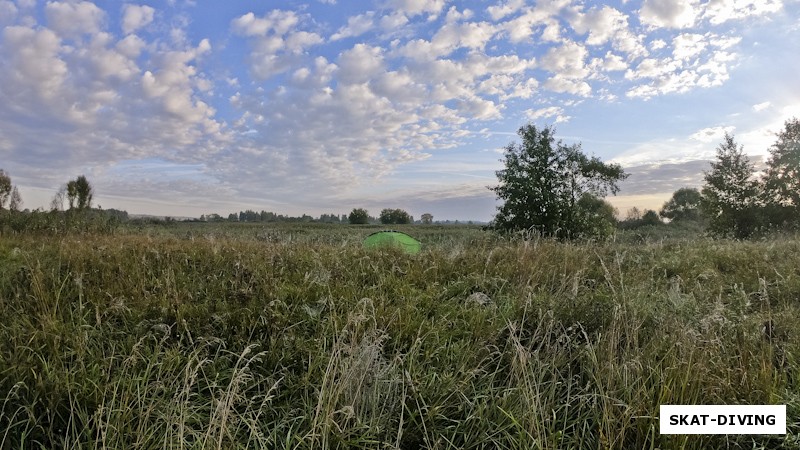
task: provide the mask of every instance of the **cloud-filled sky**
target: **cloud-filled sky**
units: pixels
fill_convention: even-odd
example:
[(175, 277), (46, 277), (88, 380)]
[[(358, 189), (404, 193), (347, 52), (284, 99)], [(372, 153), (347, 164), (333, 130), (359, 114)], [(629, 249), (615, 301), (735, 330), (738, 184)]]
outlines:
[(94, 184), (97, 204), (136, 213), (187, 216), (253, 209), (288, 214), (348, 213), (353, 207), (366, 207), (374, 216), (384, 207), (407, 209), (415, 218), (427, 211), (437, 219), (491, 219), (496, 202), (486, 186), (495, 183), (503, 146), (517, 139), (516, 130), (525, 123), (553, 124), (565, 143), (581, 142), (585, 152), (622, 164), (631, 175), (613, 203), (621, 207), (657, 207), (681, 186), (698, 186), (724, 132), (731, 132), (753, 158), (763, 158), (785, 120), (800, 115), (799, 60), (796, 53), (800, 35), (800, 0), (625, 0), (609, 3), (573, 0), (456, 0), (154, 1), (70, 1), (0, 0), (0, 165), (21, 189), (26, 208), (46, 207), (58, 187), (82, 173)]

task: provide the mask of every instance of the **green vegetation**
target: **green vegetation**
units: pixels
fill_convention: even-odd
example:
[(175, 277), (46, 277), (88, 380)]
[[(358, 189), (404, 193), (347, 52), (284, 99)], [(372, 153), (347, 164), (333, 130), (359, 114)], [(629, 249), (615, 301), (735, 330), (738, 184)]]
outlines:
[(348, 217), (349, 224), (369, 224), (369, 216), (368, 212), (364, 209), (360, 208), (356, 208), (351, 211)]
[(601, 212), (602, 208), (598, 203), (608, 193), (616, 194), (618, 189), (617, 183), (627, 176), (619, 165), (603, 163), (598, 157), (590, 158), (583, 153), (579, 144), (567, 146), (556, 140), (552, 127), (536, 128), (532, 123), (518, 129), (518, 134), (522, 140), (521, 144), (511, 143), (504, 149), (504, 169), (496, 172), (499, 184), (490, 188), (503, 203), (494, 219), (494, 230), (509, 232), (526, 230), (538, 233), (543, 236), (570, 239), (589, 237), (607, 237), (613, 230), (613, 223)]
[(379, 218), (382, 224), (408, 224), (413, 223), (413, 218), (405, 211), (401, 209), (392, 209), (386, 208), (381, 211)]
[[(619, 231), (613, 241), (594, 243), (524, 240), (483, 232), (478, 227), (398, 226), (424, 243), (422, 253), (410, 256), (396, 249), (366, 250), (360, 245), (364, 237), (382, 226), (272, 225), (242, 223), (168, 223), (141, 225), (129, 222), (112, 231), (0, 231), (0, 448), (403, 448), (611, 449), (798, 448), (800, 408), (797, 362), (800, 338), (793, 330), (800, 316), (800, 240), (793, 235), (750, 243)], [(661, 436), (658, 431), (658, 406), (668, 404), (788, 404), (787, 436)], [(769, 322), (769, 337), (761, 330)]]

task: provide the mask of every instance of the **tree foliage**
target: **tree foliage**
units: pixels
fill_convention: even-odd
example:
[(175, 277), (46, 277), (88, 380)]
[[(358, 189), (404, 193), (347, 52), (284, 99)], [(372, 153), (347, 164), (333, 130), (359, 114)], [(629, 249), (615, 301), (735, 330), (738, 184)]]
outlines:
[(429, 213), (425, 213), (421, 215), (421, 220), (422, 224), (432, 224), (433, 222), (433, 215)]
[(351, 211), (348, 217), (349, 224), (369, 224), (369, 216), (368, 211), (362, 208), (356, 208)]
[(699, 220), (701, 216), (702, 195), (698, 189), (694, 188), (685, 187), (674, 192), (670, 200), (664, 204), (660, 212), (661, 217), (675, 221), (690, 220)]
[(596, 226), (601, 217), (589, 208), (592, 203), (588, 200), (581, 201), (585, 194), (602, 198), (608, 193), (616, 194), (619, 190), (617, 183), (627, 176), (619, 165), (603, 163), (599, 158), (589, 157), (582, 153), (580, 144), (567, 146), (556, 140), (552, 127), (538, 128), (531, 124), (519, 128), (518, 134), (522, 140), (520, 144), (512, 143), (505, 148), (504, 161), (505, 169), (495, 172), (500, 184), (490, 188), (503, 203), (494, 219), (494, 227), (501, 231), (535, 230), (546, 236), (561, 238), (572, 238), (595, 235), (602, 227)]
[(4, 209), (6, 203), (9, 199), (11, 195), (12, 191), (12, 187), (11, 180), (8, 174), (4, 170), (0, 169), (0, 210)]
[(770, 221), (777, 225), (791, 224), (796, 225), (800, 222), (800, 120), (793, 118), (786, 121), (783, 130), (777, 134), (777, 140), (770, 149), (770, 155), (764, 180), (764, 201), (769, 211)]
[(726, 133), (723, 141), (717, 148), (716, 161), (711, 163), (711, 170), (704, 174), (705, 185), (702, 190), (703, 202), (703, 209), (709, 220), (709, 230), (713, 233), (719, 235), (728, 235), (738, 238), (747, 238), (758, 230), (761, 225), (758, 200), (759, 186), (754, 177), (754, 166), (743, 152), (743, 148), (736, 144), (733, 136)]
[(83, 175), (81, 175), (74, 180), (69, 181), (66, 186), (66, 195), (69, 206), (69, 209), (74, 209), (83, 210), (91, 208), (91, 205), (93, 197), (93, 189), (87, 178)]
[(17, 186), (14, 186), (11, 193), (8, 208), (13, 211), (18, 211), (21, 209), (23, 202)]
[(383, 209), (380, 214), (379, 219), (382, 224), (410, 224), (413, 220), (411, 216), (405, 211), (401, 209)]

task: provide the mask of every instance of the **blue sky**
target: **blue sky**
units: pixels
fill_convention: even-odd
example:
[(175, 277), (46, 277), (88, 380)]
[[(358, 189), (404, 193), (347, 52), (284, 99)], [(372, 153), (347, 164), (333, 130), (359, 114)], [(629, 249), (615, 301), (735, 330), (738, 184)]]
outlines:
[(428, 211), (437, 219), (491, 219), (496, 205), (491, 191), (504, 146), (516, 139), (515, 132), (522, 124), (553, 125), (565, 143), (581, 142), (585, 152), (622, 164), (631, 175), (613, 202), (623, 214), (630, 206), (657, 208), (679, 187), (699, 185), (724, 131), (732, 132), (754, 160), (762, 160), (785, 120), (800, 115), (799, 60), (795, 54), (800, 35), (800, 2), (793, 0), (632, 0), (606, 3), (570, 0), (520, 1), (376, 0), (238, 1), (0, 1), (0, 165), (20, 187), (26, 208), (47, 207), (58, 187), (82, 173), (94, 184), (97, 205), (143, 214), (185, 216), (253, 209), (289, 214), (345, 213), (362, 206), (375, 215), (383, 208), (404, 208), (416, 217)]

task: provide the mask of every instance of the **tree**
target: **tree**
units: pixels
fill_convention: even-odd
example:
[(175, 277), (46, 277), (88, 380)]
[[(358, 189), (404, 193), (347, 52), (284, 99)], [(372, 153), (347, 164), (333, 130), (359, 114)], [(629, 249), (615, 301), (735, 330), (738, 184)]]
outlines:
[(586, 193), (601, 198), (608, 193), (616, 194), (619, 189), (616, 183), (628, 177), (619, 165), (603, 163), (599, 158), (583, 155), (580, 144), (567, 146), (555, 140), (554, 131), (551, 127), (537, 128), (531, 124), (519, 128), (518, 134), (522, 140), (521, 144), (510, 143), (505, 149), (503, 161), (506, 169), (495, 172), (500, 184), (489, 188), (503, 201), (494, 220), (494, 228), (501, 231), (513, 231), (529, 229), (537, 230), (544, 235), (563, 239), (592, 235), (597, 229), (594, 222), (597, 218), (579, 202)]
[(74, 180), (69, 181), (66, 186), (66, 194), (70, 210), (74, 208), (80, 210), (90, 209), (93, 197), (93, 188), (85, 176), (81, 175)]
[(709, 230), (713, 233), (719, 235), (731, 235), (737, 238), (746, 238), (753, 234), (760, 227), (760, 214), (758, 202), (758, 185), (754, 179), (754, 166), (743, 152), (743, 148), (737, 145), (732, 135), (726, 133), (723, 142), (717, 148), (717, 160), (711, 163), (711, 170), (705, 173), (705, 184), (702, 189), (703, 203), (703, 209), (709, 220)]
[(424, 224), (432, 224), (433, 222), (433, 215), (429, 213), (425, 213), (421, 215), (421, 222)]
[(2, 210), (11, 195), (12, 191), (12, 186), (10, 177), (6, 174), (4, 170), (0, 169), (0, 210)]
[(641, 226), (653, 226), (662, 225), (663, 223), (659, 217), (658, 213), (656, 211), (647, 209), (642, 216), (641, 221)]
[(23, 202), (17, 186), (14, 186), (10, 197), (9, 204), (9, 210), (15, 211), (19, 211), (21, 209)]
[(660, 216), (674, 221), (691, 220), (700, 220), (700, 210), (703, 198), (698, 189), (686, 187), (676, 190), (670, 200), (664, 204), (660, 212)]
[(413, 222), (412, 217), (405, 211), (401, 209), (383, 209), (380, 214), (379, 219), (382, 224), (408, 224)]
[(607, 236), (612, 233), (617, 222), (616, 214), (617, 210), (608, 201), (589, 193), (584, 193), (578, 202), (578, 207), (585, 212), (583, 216), (585, 222), (581, 226), (584, 231), (584, 234), (592, 236)]
[(50, 206), (51, 211), (63, 211), (64, 201), (66, 197), (67, 185), (63, 185), (56, 193), (51, 201)]
[(627, 213), (626, 216), (626, 221), (637, 221), (641, 220), (642, 216), (642, 214), (639, 208), (634, 206), (635, 207), (630, 208)]
[(348, 217), (349, 224), (369, 224), (369, 216), (367, 210), (360, 208), (356, 208), (351, 211)]
[(793, 118), (785, 122), (783, 131), (777, 134), (777, 139), (770, 149), (770, 155), (764, 180), (764, 201), (769, 211), (770, 222), (777, 225), (789, 223), (796, 225), (800, 222), (800, 120)]

